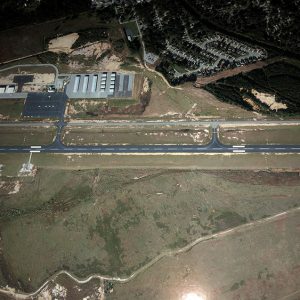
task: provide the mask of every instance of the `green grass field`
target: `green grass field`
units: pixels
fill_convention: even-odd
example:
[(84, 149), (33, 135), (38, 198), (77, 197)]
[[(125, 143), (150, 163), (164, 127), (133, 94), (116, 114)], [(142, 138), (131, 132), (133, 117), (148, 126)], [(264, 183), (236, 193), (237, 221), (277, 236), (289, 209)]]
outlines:
[(0, 111), (1, 119), (8, 120), (16, 120), (21, 119), (24, 106), (24, 101), (23, 99), (19, 100), (5, 99), (0, 99)]
[[(123, 170), (103, 170), (99, 169), (87, 170), (61, 170), (40, 168), (34, 178), (11, 178), (2, 177), (0, 222), (1, 226), (1, 270), (6, 281), (0, 285), (18, 286), (27, 291), (35, 289), (51, 275), (62, 268), (82, 277), (95, 273), (116, 276), (127, 276), (164, 251), (177, 249), (200, 237), (228, 229), (251, 221), (260, 219), (300, 205), (299, 199), (300, 187), (297, 172), (282, 173), (243, 171), (213, 171), (149, 169)], [(11, 194), (17, 184), (20, 192)]]
[(222, 143), (232, 145), (249, 144), (256, 145), (281, 144), (300, 145), (300, 126), (285, 125), (283, 126), (258, 126), (226, 127), (225, 126), (220, 128), (220, 139)]
[(35, 127), (31, 126), (25, 127), (18, 127), (0, 126), (0, 146), (23, 146), (40, 145), (44, 145), (51, 144), (54, 139), (56, 131), (56, 127)]

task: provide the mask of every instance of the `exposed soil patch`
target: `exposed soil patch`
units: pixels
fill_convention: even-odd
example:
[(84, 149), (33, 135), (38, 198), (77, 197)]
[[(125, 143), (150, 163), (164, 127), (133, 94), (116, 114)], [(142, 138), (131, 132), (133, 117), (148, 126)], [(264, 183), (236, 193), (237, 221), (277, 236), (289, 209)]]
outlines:
[(65, 53), (69, 53), (73, 50), (71, 50), (72, 46), (79, 37), (78, 33), (72, 33), (67, 35), (66, 35), (50, 40), (48, 46), (48, 50), (55, 53), (61, 53), (61, 52)]

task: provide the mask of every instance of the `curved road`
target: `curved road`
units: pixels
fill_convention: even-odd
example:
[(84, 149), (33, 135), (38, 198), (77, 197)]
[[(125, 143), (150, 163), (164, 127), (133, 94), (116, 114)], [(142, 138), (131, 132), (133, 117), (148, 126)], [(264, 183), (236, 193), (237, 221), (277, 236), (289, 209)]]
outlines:
[(57, 85), (57, 81), (59, 72), (57, 67), (55, 65), (51, 64), (24, 64), (20, 65), (16, 65), (2, 69), (0, 69), (0, 73), (1, 72), (17, 68), (32, 67), (52, 67), (54, 69), (55, 75), (55, 79), (54, 83), (56, 87)]

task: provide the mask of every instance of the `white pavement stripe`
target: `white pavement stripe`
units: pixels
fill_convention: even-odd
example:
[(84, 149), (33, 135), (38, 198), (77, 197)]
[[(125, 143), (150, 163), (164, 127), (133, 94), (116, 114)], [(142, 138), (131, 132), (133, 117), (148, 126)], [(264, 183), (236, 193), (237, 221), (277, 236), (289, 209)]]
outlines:
[(233, 150), (233, 153), (245, 153), (247, 151), (243, 150)]

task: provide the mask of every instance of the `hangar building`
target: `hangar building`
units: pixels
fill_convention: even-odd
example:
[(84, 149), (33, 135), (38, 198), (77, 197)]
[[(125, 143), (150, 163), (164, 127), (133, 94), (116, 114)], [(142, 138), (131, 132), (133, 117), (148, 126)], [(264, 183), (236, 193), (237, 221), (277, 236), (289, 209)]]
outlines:
[(65, 92), (70, 99), (96, 99), (119, 98), (128, 98), (132, 97), (133, 91), (134, 79), (134, 75), (130, 74), (126, 74), (111, 72), (102, 72), (95, 74), (74, 74), (70, 75), (70, 79), (65, 88)]

